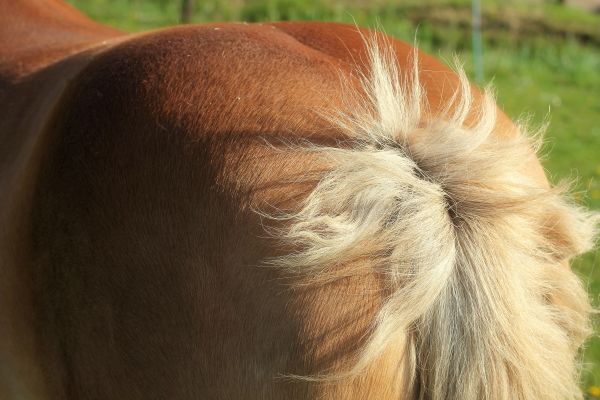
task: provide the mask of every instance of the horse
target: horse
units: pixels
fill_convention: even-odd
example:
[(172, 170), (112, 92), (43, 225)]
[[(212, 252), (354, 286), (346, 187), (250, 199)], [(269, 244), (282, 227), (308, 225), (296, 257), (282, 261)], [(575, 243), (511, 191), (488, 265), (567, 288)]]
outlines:
[(536, 154), (539, 137), (522, 123), (511, 121), (497, 106), (490, 92), (471, 85), (461, 69), (452, 69), (406, 43), (366, 28), (326, 22), (220, 23), (176, 27), (130, 35), (92, 21), (61, 0), (0, 0), (0, 345), (0, 398), (5, 399), (462, 399), (580, 399), (578, 349), (590, 332), (590, 305), (582, 285), (569, 266), (569, 259), (591, 248), (597, 217), (574, 203), (563, 186), (550, 186)]

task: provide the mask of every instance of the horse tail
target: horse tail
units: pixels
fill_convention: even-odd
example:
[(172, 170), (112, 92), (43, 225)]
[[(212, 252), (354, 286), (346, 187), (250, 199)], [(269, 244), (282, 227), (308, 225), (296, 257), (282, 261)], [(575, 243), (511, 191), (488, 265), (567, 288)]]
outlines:
[(312, 284), (335, 278), (339, 265), (368, 258), (368, 268), (385, 279), (385, 298), (367, 341), (346, 373), (325, 375), (324, 379), (360, 374), (396, 343), (404, 343), (404, 368), (410, 372), (405, 382), (407, 397), (436, 400), (560, 399), (579, 398), (577, 350), (589, 333), (589, 302), (578, 278), (565, 264), (569, 258), (591, 248), (597, 218), (569, 201), (561, 188), (553, 188), (530, 171), (538, 167), (535, 139), (524, 134), (524, 127), (517, 126), (512, 134), (498, 132), (495, 101), (488, 90), (476, 99), (463, 70), (459, 68), (457, 91), (444, 107), (431, 111), (420, 81), (416, 52), (410, 72), (401, 74), (392, 47), (375, 40), (369, 46), (370, 71), (361, 78), (362, 90), (347, 93), (352, 111), (325, 115), (328, 119), (348, 136), (348, 140), (336, 146), (312, 144), (300, 147), (323, 160), (328, 167), (295, 214), (289, 216), (289, 226), (279, 234), (283, 240), (299, 250), (275, 260), (280, 265), (311, 277)]

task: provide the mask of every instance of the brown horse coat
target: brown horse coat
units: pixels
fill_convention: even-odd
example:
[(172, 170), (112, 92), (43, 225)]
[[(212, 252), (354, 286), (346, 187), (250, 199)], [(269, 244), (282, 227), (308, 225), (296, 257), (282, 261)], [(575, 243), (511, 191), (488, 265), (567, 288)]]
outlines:
[[(364, 38), (355, 27), (329, 23), (220, 24), (171, 28), (132, 36), (95, 24), (59, 0), (1, 0), (0, 38), (0, 399), (307, 399), (402, 399), (401, 351), (389, 352), (360, 377), (332, 382), (314, 382), (286, 377), (341, 370), (365, 341), (384, 296), (374, 273), (354, 275), (322, 286), (291, 286), (285, 273), (263, 265), (264, 259), (285, 253), (266, 235), (258, 209), (289, 206), (305, 193), (307, 184), (293, 183), (296, 177), (316, 167), (313, 160), (265, 145), (265, 138), (281, 141), (302, 138), (330, 144), (343, 136), (314, 110), (346, 108), (342, 89), (368, 68)], [(435, 59), (420, 54), (420, 75), (433, 114), (457, 88), (458, 77)], [(394, 40), (399, 68), (410, 69), (413, 47)], [(501, 113), (497, 131), (514, 136), (515, 127)], [(541, 167), (536, 163), (529, 172), (545, 183)]]

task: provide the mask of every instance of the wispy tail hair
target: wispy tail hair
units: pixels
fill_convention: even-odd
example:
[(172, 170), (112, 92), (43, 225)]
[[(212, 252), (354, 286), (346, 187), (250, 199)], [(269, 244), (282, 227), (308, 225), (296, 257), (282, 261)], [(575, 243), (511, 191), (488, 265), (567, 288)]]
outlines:
[(589, 302), (578, 278), (564, 264), (572, 257), (591, 248), (598, 218), (572, 203), (561, 188), (550, 188), (530, 173), (531, 166), (537, 166), (536, 143), (520, 126), (511, 135), (497, 132), (495, 100), (488, 90), (476, 102), (464, 70), (458, 69), (458, 90), (441, 110), (431, 110), (419, 78), (419, 65), (415, 54), (412, 70), (401, 74), (392, 48), (379, 38), (369, 43), (369, 73), (362, 77), (363, 91), (346, 93), (352, 112), (329, 113), (325, 117), (349, 137), (343, 146), (303, 145), (304, 150), (322, 159), (329, 166), (298, 211), (289, 217), (289, 225), (279, 236), (299, 250), (275, 260), (276, 264), (310, 277), (314, 285), (336, 277), (337, 266), (363, 258), (371, 260), (366, 267), (385, 277), (388, 295), (374, 322), (371, 335), (352, 368), (342, 376), (359, 375), (399, 340), (405, 341), (405, 360), (409, 373), (405, 388), (411, 398), (436, 400), (569, 399), (582, 397), (578, 385), (577, 349), (589, 334)]

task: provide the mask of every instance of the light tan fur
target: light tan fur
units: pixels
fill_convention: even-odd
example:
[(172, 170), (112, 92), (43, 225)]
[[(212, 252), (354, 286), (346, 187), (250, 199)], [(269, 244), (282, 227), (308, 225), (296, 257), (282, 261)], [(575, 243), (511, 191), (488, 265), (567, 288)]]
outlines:
[[(359, 375), (399, 343), (404, 343), (405, 397), (436, 400), (566, 399), (579, 398), (577, 349), (590, 333), (588, 318), (590, 304), (578, 278), (565, 264), (570, 258), (591, 248), (597, 218), (571, 202), (562, 188), (551, 188), (531, 172), (538, 140), (529, 136), (521, 125), (515, 135), (497, 131), (495, 102), (489, 89), (478, 103), (463, 70), (459, 68), (460, 88), (441, 111), (431, 112), (423, 98), (427, 98), (419, 81), (419, 67), (415, 52), (413, 70), (399, 72), (393, 52), (380, 38), (370, 43), (370, 72), (361, 77), (364, 93), (347, 90), (347, 104), (352, 113), (327, 113), (324, 117), (346, 133), (348, 140), (335, 146), (304, 144), (293, 149), (321, 159), (328, 167), (296, 213), (274, 216), (287, 221), (287, 227), (275, 235), (298, 251), (270, 261), (307, 279), (311, 285), (320, 285), (353, 273), (369, 272), (381, 277), (386, 297), (366, 344), (346, 371), (323, 371), (323, 375), (304, 379), (335, 380)], [(358, 264), (354, 270), (340, 267)]]

